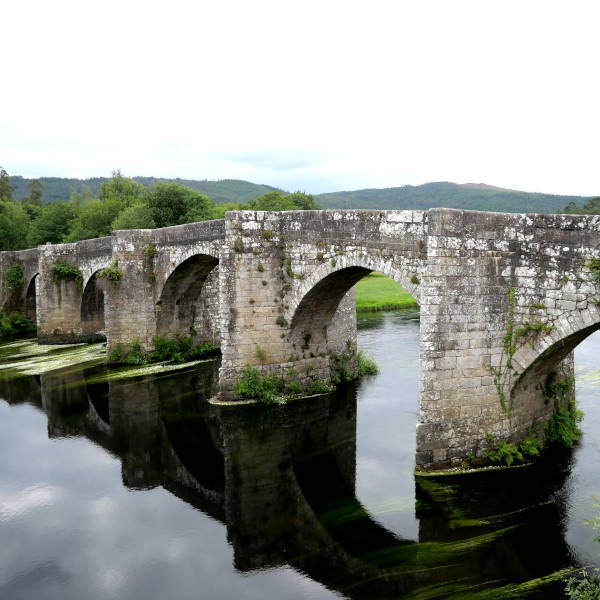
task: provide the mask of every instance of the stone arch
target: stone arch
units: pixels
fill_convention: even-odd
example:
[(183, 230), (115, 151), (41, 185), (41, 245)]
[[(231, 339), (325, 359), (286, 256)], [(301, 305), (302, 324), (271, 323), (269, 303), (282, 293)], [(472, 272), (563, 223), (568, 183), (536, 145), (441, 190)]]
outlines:
[(369, 257), (362, 254), (363, 258), (351, 256), (341, 256), (334, 266), (329, 262), (324, 263), (303, 280), (295, 296), (296, 301), (290, 304), (289, 312), (290, 318), (290, 327), (289, 340), (294, 347), (308, 349), (315, 355), (327, 351), (330, 347), (328, 332), (332, 320), (342, 301), (351, 289), (360, 279), (373, 272), (383, 273), (404, 287), (413, 297), (418, 298), (418, 283), (411, 281), (411, 272), (393, 266), (390, 260)]
[(521, 344), (514, 354), (512, 360), (515, 376), (513, 390), (522, 382), (525, 377), (535, 371), (540, 375), (541, 367), (545, 365), (550, 370), (571, 353), (576, 346), (600, 327), (600, 310), (597, 306), (590, 304), (586, 310), (564, 314), (552, 322), (553, 330), (547, 334), (539, 333), (532, 341)]
[(574, 376), (573, 352), (577, 345), (600, 328), (600, 312), (594, 305), (583, 311), (566, 314), (561, 316), (553, 322), (554, 329), (546, 334), (542, 332), (530, 341), (521, 345), (512, 358), (513, 370), (510, 393), (511, 414), (510, 419), (513, 427), (516, 431), (516, 437), (522, 437), (529, 426), (539, 420), (545, 420), (550, 417), (555, 408), (555, 401), (563, 402), (563, 409), (574, 396), (574, 387), (567, 392), (565, 396), (560, 398), (549, 395), (550, 389), (549, 384), (556, 375), (561, 379)]
[(172, 269), (163, 286), (157, 304), (157, 335), (191, 334), (195, 332), (200, 339), (212, 340), (214, 333), (211, 328), (214, 325), (205, 313), (214, 313), (214, 321), (216, 321), (216, 309), (218, 305), (218, 299), (215, 286), (218, 282), (216, 271), (219, 260), (210, 254), (194, 253)]
[(105, 288), (106, 284), (105, 279), (98, 277), (99, 270), (93, 273), (88, 279), (83, 290), (81, 300), (80, 315), (82, 334), (85, 337), (91, 337), (105, 340)]
[(24, 307), (24, 312), (25, 316), (35, 323), (37, 318), (37, 284), (39, 273), (35, 273), (31, 278), (26, 289), (23, 305)]

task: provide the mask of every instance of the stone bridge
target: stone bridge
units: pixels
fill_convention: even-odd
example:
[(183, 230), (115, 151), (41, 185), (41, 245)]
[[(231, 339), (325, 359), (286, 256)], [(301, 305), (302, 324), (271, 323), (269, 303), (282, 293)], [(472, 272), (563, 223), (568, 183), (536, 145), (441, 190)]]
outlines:
[[(456, 462), (485, 450), (487, 433), (499, 439), (520, 440), (532, 424), (548, 419), (560, 397), (551, 401), (556, 373), (572, 375), (572, 348), (600, 326), (598, 270), (590, 260), (600, 256), (600, 216), (536, 215), (433, 209), (426, 211), (356, 211), (230, 212), (225, 219), (152, 230), (118, 230), (108, 237), (70, 244), (46, 245), (31, 250), (0, 253), (0, 298), (4, 312), (19, 310), (36, 319), (41, 343), (106, 339), (108, 348), (137, 341), (148, 349), (154, 336), (181, 333), (221, 345), (220, 394), (229, 398), (246, 365), (299, 382), (330, 379), (333, 365), (353, 368), (356, 350), (356, 328), (352, 286), (372, 270), (384, 273), (402, 285), (418, 300), (421, 310), (421, 390), (416, 462), (423, 466)], [(80, 268), (80, 280), (54, 279), (52, 268), (59, 259)], [(10, 290), (5, 274), (18, 263), (23, 269), (22, 284)], [(117, 265), (122, 279), (112, 282), (100, 276), (102, 268)]]

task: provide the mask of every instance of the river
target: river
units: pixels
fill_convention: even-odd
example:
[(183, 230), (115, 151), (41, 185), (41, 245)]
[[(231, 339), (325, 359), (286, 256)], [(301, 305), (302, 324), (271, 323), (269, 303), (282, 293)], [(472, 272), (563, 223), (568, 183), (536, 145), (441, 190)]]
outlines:
[[(538, 466), (448, 479), (413, 477), (418, 398), (418, 314), (404, 311), (360, 316), (358, 345), (376, 359), (381, 373), (327, 396), (276, 406), (221, 407), (207, 403), (217, 381), (217, 360), (133, 378), (108, 376), (97, 351), (78, 359), (77, 364), (48, 371), (47, 358), (31, 356), (36, 347), (13, 345), (0, 347), (0, 360), (12, 369), (0, 372), (0, 480), (0, 598), (10, 600), (192, 599), (459, 598), (563, 598), (563, 582), (538, 585), (543, 579), (571, 566), (600, 565), (600, 546), (586, 522), (597, 514), (592, 498), (600, 495), (600, 333), (587, 339), (576, 349), (577, 397), (584, 414), (582, 443), (571, 453), (549, 456)], [(69, 361), (74, 352), (68, 349), (55, 352)], [(37, 368), (46, 373), (28, 376)]]

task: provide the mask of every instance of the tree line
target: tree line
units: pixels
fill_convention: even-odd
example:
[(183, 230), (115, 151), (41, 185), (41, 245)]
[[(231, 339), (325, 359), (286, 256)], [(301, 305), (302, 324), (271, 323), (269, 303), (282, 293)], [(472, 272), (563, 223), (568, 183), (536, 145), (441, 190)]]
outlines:
[(311, 210), (320, 208), (312, 196), (303, 192), (288, 193), (277, 190), (271, 191), (247, 202), (234, 202), (217, 204), (208, 196), (178, 183), (161, 182), (146, 186), (122, 175), (118, 170), (112, 173), (112, 177), (102, 184), (96, 196), (73, 192), (69, 199), (59, 200), (49, 203), (42, 202), (43, 186), (38, 179), (29, 182), (28, 196), (21, 200), (14, 200), (9, 175), (0, 167), (0, 250), (15, 250), (35, 247), (47, 243), (65, 243), (106, 236), (115, 230), (128, 229), (155, 228), (220, 218), (229, 210)]

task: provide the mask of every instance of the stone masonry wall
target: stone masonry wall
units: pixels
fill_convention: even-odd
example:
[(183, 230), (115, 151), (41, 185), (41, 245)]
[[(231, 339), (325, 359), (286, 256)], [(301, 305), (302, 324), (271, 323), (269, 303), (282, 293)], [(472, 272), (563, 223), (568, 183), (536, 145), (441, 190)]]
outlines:
[[(577, 217), (558, 215), (515, 215), (435, 209), (429, 211), (428, 264), (423, 279), (421, 313), (421, 352), (422, 386), (420, 421), (417, 434), (418, 464), (458, 462), (470, 453), (481, 455), (486, 447), (485, 436), (490, 433), (497, 439), (522, 440), (532, 423), (546, 421), (554, 408), (544, 394), (544, 384), (549, 374), (558, 369), (565, 375), (573, 374), (569, 354), (579, 341), (600, 326), (600, 320), (595, 299), (597, 290), (585, 265), (588, 259), (598, 255), (600, 221), (599, 217)], [(536, 367), (536, 381), (528, 380), (526, 370)]]
[(284, 213), (243, 211), (227, 213), (225, 223), (225, 241), (221, 256), (221, 319), (222, 341), (221, 393), (228, 397), (246, 365), (306, 384), (311, 381), (331, 378), (330, 356), (341, 348), (355, 352), (355, 331), (353, 321), (344, 326), (331, 324), (337, 310), (340, 323), (344, 321), (342, 300), (357, 281), (373, 270), (385, 273), (402, 283), (415, 297), (419, 296), (419, 279), (426, 256), (425, 214), (417, 211), (293, 211)]

